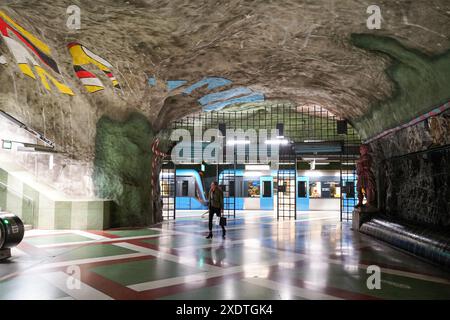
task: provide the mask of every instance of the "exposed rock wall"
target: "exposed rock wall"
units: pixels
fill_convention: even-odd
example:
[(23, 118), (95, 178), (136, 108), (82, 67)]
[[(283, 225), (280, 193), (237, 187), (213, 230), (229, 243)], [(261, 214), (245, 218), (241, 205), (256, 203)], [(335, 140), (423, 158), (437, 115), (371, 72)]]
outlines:
[[(375, 102), (367, 113), (351, 120), (363, 138), (372, 137), (385, 129), (392, 128), (401, 123), (405, 123), (413, 117), (426, 113), (433, 106), (437, 106), (447, 101), (450, 97), (450, 61), (450, 51), (434, 56), (427, 55), (415, 49), (406, 47), (396, 40), (389, 37), (382, 37), (366, 34), (352, 34), (352, 42), (357, 46), (378, 53), (384, 54), (392, 58), (392, 64), (386, 69), (386, 73), (394, 85), (393, 93), (389, 98)], [(374, 86), (374, 91), (378, 89)]]
[(379, 198), (380, 206), (388, 215), (418, 224), (422, 224), (450, 230), (450, 151), (447, 147), (450, 143), (450, 115), (448, 111), (440, 116), (433, 117), (414, 126), (402, 130), (371, 143), (375, 161), (375, 169), (378, 180), (380, 193)]
[(111, 227), (138, 226), (146, 226), (159, 222), (153, 208), (151, 198), (151, 146), (154, 135), (151, 126), (146, 118), (139, 114), (133, 114), (124, 121), (115, 121), (106, 116), (102, 117), (98, 123), (95, 148), (94, 173), (94, 183), (97, 195), (100, 197), (114, 200), (116, 205), (112, 210)]

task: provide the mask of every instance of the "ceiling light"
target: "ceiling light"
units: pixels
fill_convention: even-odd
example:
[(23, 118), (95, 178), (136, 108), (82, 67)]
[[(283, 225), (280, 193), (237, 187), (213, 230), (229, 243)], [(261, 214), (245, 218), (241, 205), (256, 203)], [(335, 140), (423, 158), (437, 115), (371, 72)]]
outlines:
[(250, 144), (250, 141), (248, 140), (230, 140), (232, 141), (227, 141), (227, 145), (245, 145)]
[(5, 149), (9, 150), (12, 149), (12, 141), (6, 140), (2, 140), (2, 148)]
[(270, 166), (268, 165), (246, 165), (245, 168), (245, 170), (251, 171), (252, 170), (258, 170), (265, 171), (270, 170)]
[(289, 143), (290, 142), (286, 139), (278, 139), (276, 140), (267, 140), (266, 139), (265, 144), (276, 145), (285, 145)]
[(244, 176), (247, 177), (257, 177), (262, 176), (262, 172), (258, 171), (246, 171), (245, 173), (244, 171)]
[(323, 158), (318, 157), (314, 158), (310, 157), (303, 157), (302, 159), (306, 161), (315, 161), (313, 160), (319, 161), (324, 160), (328, 160), (328, 158), (321, 157)]

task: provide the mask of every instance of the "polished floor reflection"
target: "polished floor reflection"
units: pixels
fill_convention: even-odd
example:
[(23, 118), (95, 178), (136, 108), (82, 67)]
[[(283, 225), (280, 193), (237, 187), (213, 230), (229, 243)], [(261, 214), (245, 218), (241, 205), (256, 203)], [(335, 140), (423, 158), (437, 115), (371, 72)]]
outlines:
[[(205, 239), (207, 224), (206, 218), (186, 215), (175, 222), (166, 222), (149, 229), (94, 231), (30, 231), (20, 246), (13, 251), (14, 257), (9, 262), (0, 264), (0, 299), (361, 299), (450, 299), (450, 273), (393, 248), (369, 237), (352, 231), (350, 222), (340, 223), (337, 215), (332, 212), (301, 213), (296, 220), (277, 221), (271, 214), (254, 212), (248, 213), (240, 212), (235, 220), (230, 220), (226, 240), (222, 239), (219, 225), (215, 227), (215, 237), (211, 240)], [(379, 288), (369, 289), (376, 281), (366, 269), (373, 264), (380, 268)]]

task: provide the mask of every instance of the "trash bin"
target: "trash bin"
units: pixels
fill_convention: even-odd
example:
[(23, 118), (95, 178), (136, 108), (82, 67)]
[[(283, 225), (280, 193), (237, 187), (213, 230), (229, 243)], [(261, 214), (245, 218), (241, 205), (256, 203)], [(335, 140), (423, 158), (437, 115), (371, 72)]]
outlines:
[(24, 225), (21, 219), (17, 216), (13, 214), (4, 212), (0, 212), (0, 260), (6, 259), (11, 256), (11, 248), (12, 248), (20, 244), (23, 239), (25, 230)]

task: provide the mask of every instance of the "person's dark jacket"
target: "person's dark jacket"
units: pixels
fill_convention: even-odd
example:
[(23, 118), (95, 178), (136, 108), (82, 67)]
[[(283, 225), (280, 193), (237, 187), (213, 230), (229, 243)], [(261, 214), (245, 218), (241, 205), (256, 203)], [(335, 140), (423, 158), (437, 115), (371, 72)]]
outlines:
[(209, 207), (212, 207), (222, 209), (224, 208), (224, 202), (223, 191), (219, 188), (217, 187), (214, 191), (210, 191), (209, 194), (208, 199)]

